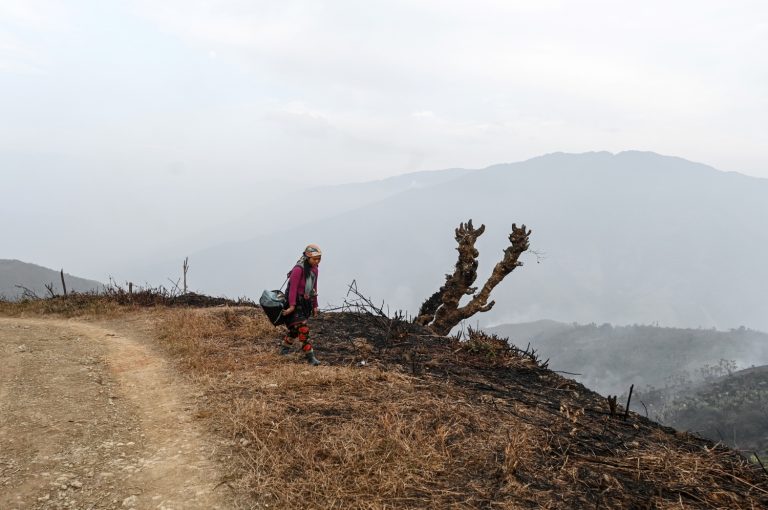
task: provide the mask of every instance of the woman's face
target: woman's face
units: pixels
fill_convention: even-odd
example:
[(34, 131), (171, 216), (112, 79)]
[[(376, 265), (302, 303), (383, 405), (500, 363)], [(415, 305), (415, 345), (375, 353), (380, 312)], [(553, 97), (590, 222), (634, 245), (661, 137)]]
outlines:
[(319, 265), (321, 260), (321, 256), (311, 256), (313, 257), (308, 257), (308, 261), (310, 265), (310, 266), (315, 267)]

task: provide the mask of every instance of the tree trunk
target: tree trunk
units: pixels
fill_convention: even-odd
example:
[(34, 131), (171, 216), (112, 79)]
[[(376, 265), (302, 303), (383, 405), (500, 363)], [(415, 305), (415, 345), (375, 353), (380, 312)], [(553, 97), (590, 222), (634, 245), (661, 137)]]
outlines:
[[(510, 273), (517, 267), (524, 264), (517, 259), (530, 247), (528, 239), (531, 232), (523, 224), (519, 229), (514, 223), (509, 237), (510, 246), (504, 250), (504, 258), (495, 266), (491, 275), (477, 294), (477, 287), (472, 286), (477, 277), (478, 257), (479, 253), (474, 245), (476, 241), (485, 231), (485, 226), (481, 225), (478, 229), (474, 229), (471, 218), (467, 223), (462, 223), (455, 232), (459, 255), (453, 274), (446, 275), (446, 282), (438, 291), (425, 301), (420, 310), (415, 322), (428, 327), (437, 334), (446, 335), (459, 323), (477, 313), (490, 311), (495, 304), (495, 300), (488, 302), (492, 290)], [(464, 295), (473, 295), (472, 299), (464, 307), (459, 307), (459, 302)]]
[(64, 277), (63, 268), (62, 268), (60, 273), (62, 286), (63, 290), (63, 294), (66, 299), (67, 296), (67, 290)]
[(187, 295), (187, 274), (189, 267), (188, 262), (188, 258), (187, 256), (184, 260), (183, 265), (183, 294)]

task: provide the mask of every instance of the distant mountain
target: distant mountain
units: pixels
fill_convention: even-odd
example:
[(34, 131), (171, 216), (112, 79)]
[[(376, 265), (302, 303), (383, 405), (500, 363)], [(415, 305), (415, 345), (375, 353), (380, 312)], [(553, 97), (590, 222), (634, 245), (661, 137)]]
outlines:
[[(16, 260), (0, 259), (0, 296), (13, 300), (19, 298), (24, 292), (15, 285), (26, 287), (41, 297), (49, 295), (44, 285), (52, 284), (55, 294), (63, 294), (62, 289), (60, 272), (37, 265)], [(99, 282), (80, 278), (64, 273), (65, 281), (68, 291), (83, 292), (102, 289), (104, 285)]]
[[(495, 291), (496, 309), (475, 319), (485, 324), (530, 321), (546, 317), (566, 322), (657, 323), (669, 326), (728, 329), (742, 325), (768, 330), (768, 234), (768, 180), (722, 172), (702, 164), (646, 152), (552, 154), (518, 163), (497, 165), (395, 192), (388, 197), (330, 217), (323, 217), (323, 206), (316, 206), (310, 194), (286, 192), (282, 206), (260, 216), (258, 222), (281, 227), (270, 234), (215, 247), (190, 255), (192, 285), (208, 293), (256, 296), (265, 288), (278, 286), (306, 243), (319, 243), (325, 251), (320, 280), (320, 303), (340, 305), (348, 283), (355, 278), (363, 292), (393, 308), (415, 312), (422, 301), (438, 287), (455, 262), (454, 227), (470, 218), (488, 227), (478, 242), (480, 253), (480, 285), (504, 249), (512, 222), (525, 223), (532, 228), (532, 249), (539, 252), (524, 255), (525, 266), (512, 273)], [(286, 207), (302, 214), (306, 223), (282, 222)], [(164, 278), (178, 273), (176, 262), (147, 276)], [(338, 194), (338, 202), (356, 196), (348, 191)]]
[(256, 233), (263, 236), (304, 225), (309, 221), (320, 221), (347, 213), (407, 191), (427, 188), (453, 180), (473, 171), (465, 169), (450, 169), (448, 170), (415, 172), (380, 180), (329, 186), (305, 188), (294, 185), (288, 185), (272, 192), (269, 198), (254, 203), (249, 214), (231, 223), (217, 228), (215, 232), (206, 232), (199, 235), (204, 239), (226, 239), (231, 241), (252, 239)]
[(530, 344), (544, 359), (549, 358), (552, 369), (580, 374), (575, 379), (603, 394), (620, 394), (627, 391), (633, 383), (638, 390), (650, 387), (657, 388), (702, 381), (713, 367), (718, 367), (723, 359), (735, 363), (735, 367), (745, 368), (754, 365), (768, 364), (768, 334), (744, 328), (727, 331), (700, 329), (682, 329), (635, 325), (619, 327), (608, 324), (565, 324), (552, 321), (539, 321), (535, 323), (501, 325), (484, 329), (489, 332), (508, 337), (511, 343), (523, 348)]

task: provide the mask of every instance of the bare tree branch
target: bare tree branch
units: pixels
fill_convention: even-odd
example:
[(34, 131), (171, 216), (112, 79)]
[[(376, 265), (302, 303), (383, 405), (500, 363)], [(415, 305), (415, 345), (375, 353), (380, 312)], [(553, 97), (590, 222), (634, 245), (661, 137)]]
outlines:
[[(466, 223), (462, 223), (455, 232), (459, 255), (453, 274), (446, 275), (446, 282), (439, 290), (424, 302), (415, 321), (416, 323), (427, 326), (437, 334), (446, 335), (459, 323), (477, 313), (490, 311), (496, 302), (488, 301), (492, 290), (510, 273), (517, 267), (523, 265), (518, 257), (529, 248), (528, 239), (531, 233), (524, 224), (518, 228), (516, 224), (512, 224), (512, 232), (509, 237), (510, 245), (504, 252), (504, 257), (495, 266), (492, 273), (479, 292), (473, 285), (477, 277), (478, 257), (479, 253), (475, 246), (475, 242), (485, 231), (484, 224), (475, 230), (471, 219)], [(459, 308), (459, 302), (464, 295), (474, 296), (465, 306)]]
[(182, 294), (181, 288), (179, 287), (180, 279), (177, 279), (176, 282), (175, 282), (169, 278), (167, 278), (169, 282), (173, 285), (174, 289), (173, 294), (174, 292), (174, 295)]
[(18, 284), (14, 286), (22, 290), (22, 298), (25, 299), (36, 300), (40, 299), (40, 298), (35, 291), (24, 286)]

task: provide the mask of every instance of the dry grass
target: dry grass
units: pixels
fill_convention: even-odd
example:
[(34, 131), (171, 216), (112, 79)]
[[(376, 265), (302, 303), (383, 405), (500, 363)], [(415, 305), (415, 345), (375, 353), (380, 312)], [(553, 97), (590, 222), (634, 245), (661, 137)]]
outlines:
[(517, 481), (515, 475), (529, 465), (544, 435), (525, 424), (499, 421), (483, 402), (472, 402), (449, 384), (371, 367), (309, 367), (298, 358), (275, 355), (280, 335), (260, 314), (249, 310), (232, 318), (233, 311), (181, 311), (172, 313), (160, 327), (160, 337), (206, 389), (207, 401), (205, 414), (220, 431), (232, 437), (242, 476), (238, 484), (250, 493), (256, 506), (279, 508), (471, 508), (485, 507), (505, 493), (518, 495), (498, 508), (517, 508), (535, 504), (524, 484)]
[(73, 292), (66, 296), (26, 299), (15, 301), (0, 299), (0, 315), (16, 317), (50, 315), (62, 317), (101, 318), (112, 318), (147, 308), (182, 307), (207, 307), (237, 305), (256, 306), (251, 302), (240, 300), (234, 301), (224, 298), (216, 298), (193, 293), (175, 294), (162, 287), (137, 288), (136, 292), (130, 292), (115, 284), (107, 287), (101, 292)]
[(74, 293), (66, 298), (58, 297), (43, 299), (31, 299), (16, 301), (10, 301), (0, 300), (0, 315), (15, 317), (36, 316), (44, 315), (66, 317), (92, 317), (113, 318), (138, 309), (140, 305), (125, 305), (104, 295), (86, 293), (80, 294)]
[[(333, 359), (336, 366), (309, 367), (297, 356), (280, 357), (276, 353), (282, 331), (271, 326), (259, 310), (251, 309), (171, 311), (159, 327), (160, 339), (205, 390), (200, 412), (213, 428), (231, 439), (236, 488), (249, 495), (243, 506), (259, 508), (693, 508), (760, 508), (768, 503), (765, 479), (734, 452), (694, 437), (678, 434), (632, 414), (628, 422), (608, 418), (604, 399), (536, 365), (535, 361), (517, 350), (504, 350), (495, 338), (478, 335), (463, 345), (446, 339), (417, 347), (405, 342), (402, 331), (384, 339), (377, 330), (364, 337), (367, 319), (338, 314), (322, 319), (315, 330), (322, 332), (323, 359)], [(414, 368), (412, 361), (421, 355), (421, 369)], [(345, 336), (345, 327), (359, 334)]]
[[(222, 411), (232, 423), (230, 432), (255, 444), (254, 448), (244, 448), (244, 464), (248, 468), (245, 482), (260, 502), (283, 508), (384, 508), (393, 506), (415, 508), (477, 507), (489, 503), (498, 487), (499, 456), (503, 447), (494, 437), (496, 432), (467, 402), (451, 402), (435, 396), (409, 379), (375, 371), (368, 374), (351, 374), (349, 369), (334, 369), (322, 376), (298, 373), (294, 369), (270, 376), (282, 381), (300, 378), (294, 388), (266, 383), (269, 390), (238, 397)], [(498, 432), (519, 436), (519, 444), (529, 444), (525, 431), (502, 427)]]
[[(271, 325), (258, 307), (180, 308), (155, 307), (158, 341), (202, 390), (197, 415), (215, 432), (229, 439), (230, 450), (220, 452), (232, 470), (223, 483), (236, 489), (242, 508), (392, 509), (397, 508), (513, 509), (520, 508), (670, 509), (691, 508), (751, 509), (768, 507), (768, 480), (763, 472), (727, 448), (659, 425), (631, 412), (627, 421), (609, 417), (606, 399), (544, 368), (533, 354), (508, 347), (504, 340), (473, 331), (467, 342), (432, 336), (407, 323), (388, 324), (379, 318), (356, 314), (325, 314), (311, 324), (319, 358), (332, 364), (310, 368), (299, 355), (279, 356), (277, 350), (283, 331)], [(83, 300), (78, 310), (73, 304), (48, 300), (18, 304), (0, 303), (0, 314), (112, 315), (135, 311), (137, 306)]]

